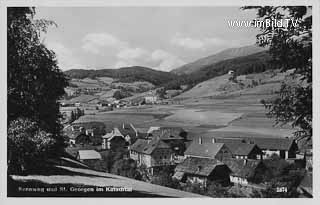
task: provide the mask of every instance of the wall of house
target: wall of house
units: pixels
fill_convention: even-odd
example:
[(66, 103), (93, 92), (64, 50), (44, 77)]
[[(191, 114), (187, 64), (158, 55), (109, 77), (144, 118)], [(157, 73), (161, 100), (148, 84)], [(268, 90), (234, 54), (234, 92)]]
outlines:
[(130, 150), (130, 158), (138, 162), (139, 156), (139, 154), (133, 150)]
[(173, 154), (171, 150), (169, 149), (156, 149), (152, 154), (152, 160), (151, 162), (152, 166), (156, 166), (169, 165), (173, 163)]
[(273, 154), (278, 154), (276, 155), (280, 156), (280, 150), (263, 150), (264, 156), (267, 158), (271, 157)]
[(195, 183), (200, 184), (205, 187), (206, 187), (207, 183), (207, 178), (202, 176), (192, 175), (187, 175), (187, 177), (186, 177), (188, 182), (195, 184)]
[(152, 159), (150, 155), (142, 154), (140, 154), (140, 163), (146, 166), (147, 168), (152, 167)]
[(139, 166), (141, 165), (145, 165), (148, 168), (152, 166), (152, 159), (150, 155), (145, 154), (136, 152), (133, 150), (131, 150), (130, 153), (130, 158), (136, 161)]
[(235, 176), (231, 176), (230, 174), (230, 182), (237, 184), (245, 185), (249, 184), (248, 183), (247, 179)]

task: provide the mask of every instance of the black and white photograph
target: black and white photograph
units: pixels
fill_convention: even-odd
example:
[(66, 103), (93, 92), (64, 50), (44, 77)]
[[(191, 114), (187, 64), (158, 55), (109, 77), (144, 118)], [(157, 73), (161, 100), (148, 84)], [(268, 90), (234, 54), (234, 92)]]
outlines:
[(234, 4), (222, 5), (146, 4), (75, 5), (65, 4), (11, 4), (7, 2), (2, 9), (5, 13), (5, 42), (0, 41), (4, 48), (5, 68), (0, 70), (4, 78), (6, 119), (2, 120), (6, 136), (5, 146), (6, 198), (36, 197), (141, 198), (314, 198), (313, 147), (313, 112), (313, 83), (315, 79), (313, 58), (315, 41), (315, 26), (320, 21), (314, 17), (316, 9), (312, 0), (294, 4)]

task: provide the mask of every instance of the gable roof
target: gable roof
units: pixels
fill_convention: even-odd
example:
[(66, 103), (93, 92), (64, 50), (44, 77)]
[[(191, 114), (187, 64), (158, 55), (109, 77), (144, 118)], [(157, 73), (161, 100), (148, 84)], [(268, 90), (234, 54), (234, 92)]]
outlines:
[(205, 143), (201, 144), (194, 142), (187, 148), (186, 152), (185, 150), (185, 155), (195, 156), (209, 158), (214, 158), (219, 151), (220, 151), (223, 146), (226, 146), (222, 143)]
[(263, 149), (276, 150), (284, 150), (288, 151), (291, 147), (294, 142), (294, 140), (289, 138), (273, 138), (253, 137), (243, 137), (245, 138), (239, 137), (222, 138), (218, 137), (220, 138), (215, 138), (215, 140), (216, 142), (225, 143), (239, 142), (249, 144), (256, 144), (259, 148)]
[(227, 165), (232, 172), (231, 175), (240, 177), (245, 178), (250, 178), (254, 176), (256, 169), (262, 162), (260, 160), (244, 159), (226, 158), (222, 160), (223, 163)]
[(157, 138), (155, 138), (151, 140), (139, 139), (137, 139), (135, 143), (130, 147), (130, 149), (139, 153), (148, 154), (148, 155), (152, 154), (152, 152), (156, 149), (161, 149), (159, 148), (166, 149), (170, 149), (170, 147), (169, 145), (165, 143), (161, 140)]
[(190, 158), (187, 158), (181, 163), (176, 166), (175, 171), (176, 172), (180, 172), (197, 175), (205, 176), (209, 176), (217, 166), (221, 166), (224, 165), (223, 163), (218, 160), (214, 159), (202, 158), (188, 157)]
[(131, 124), (124, 124), (118, 128), (120, 132), (121, 132), (123, 136), (125, 136), (130, 135), (128, 136), (132, 137), (136, 136), (136, 131), (135, 127)]
[(101, 159), (101, 154), (98, 152), (94, 150), (80, 150), (79, 149), (78, 154), (80, 160), (97, 159)]
[(229, 149), (233, 155), (247, 156), (255, 149), (257, 149), (262, 153), (261, 151), (256, 144), (250, 144), (238, 142), (228, 143), (230, 142), (224, 144), (229, 148)]
[(81, 135), (87, 135), (85, 133), (77, 130), (73, 131), (69, 130), (67, 131), (65, 131), (65, 133), (68, 137), (70, 139), (75, 139)]
[(108, 133), (101, 137), (108, 140), (109, 141), (113, 139), (113, 138), (117, 136), (120, 137), (124, 138), (124, 137), (121, 132), (120, 132), (118, 128), (115, 127), (112, 131), (113, 132)]

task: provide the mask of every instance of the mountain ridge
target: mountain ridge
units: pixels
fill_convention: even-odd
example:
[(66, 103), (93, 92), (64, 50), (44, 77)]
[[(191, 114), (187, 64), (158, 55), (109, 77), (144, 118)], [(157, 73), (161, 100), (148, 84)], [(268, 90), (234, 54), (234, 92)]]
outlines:
[(174, 69), (169, 72), (171, 72), (179, 75), (184, 74), (189, 74), (200, 70), (205, 67), (219, 62), (225, 60), (231, 59), (233, 58), (245, 56), (264, 51), (267, 49), (260, 47), (259, 47), (255, 45), (248, 45), (250, 46), (246, 46), (234, 48), (229, 48), (212, 55), (202, 58)]

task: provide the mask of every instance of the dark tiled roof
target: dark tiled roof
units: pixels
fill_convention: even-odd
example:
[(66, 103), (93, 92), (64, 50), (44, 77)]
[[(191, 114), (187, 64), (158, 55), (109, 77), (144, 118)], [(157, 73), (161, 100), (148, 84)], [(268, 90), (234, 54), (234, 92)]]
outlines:
[(132, 137), (136, 136), (136, 133), (134, 129), (129, 125), (125, 124), (124, 128), (123, 126), (119, 126), (118, 128), (122, 135), (127, 136), (128, 134), (131, 138)]
[(223, 163), (218, 160), (214, 159), (202, 158), (198, 158), (190, 157), (186, 159), (181, 163), (176, 166), (175, 171), (176, 172), (180, 172), (197, 175), (205, 176), (209, 176), (216, 167), (217, 166), (224, 165)]
[(223, 159), (222, 162), (227, 165), (232, 172), (232, 175), (244, 178), (250, 178), (254, 176), (256, 169), (262, 162), (260, 160), (244, 159), (226, 158), (227, 159)]
[(156, 130), (151, 133), (153, 135), (151, 136), (156, 136), (161, 138), (163, 140), (170, 140), (177, 139), (181, 140), (185, 139), (181, 136), (185, 133), (186, 133), (182, 128), (178, 127), (160, 127), (160, 129), (158, 130)]
[(194, 142), (187, 148), (186, 152), (185, 150), (185, 155), (195, 156), (211, 158), (214, 158), (216, 155), (224, 145), (223, 143), (205, 143), (201, 144)]
[(250, 144), (238, 142), (228, 143), (230, 142), (226, 143), (225, 144), (229, 149), (233, 155), (237, 155), (246, 156), (250, 154), (254, 149), (258, 149), (260, 154), (261, 150), (257, 147), (258, 146), (254, 144)]
[(149, 140), (141, 139), (137, 139), (135, 143), (132, 145), (130, 149), (139, 153), (149, 154), (150, 155), (156, 149), (162, 149), (160, 148), (166, 149), (170, 149), (170, 146), (165, 143), (161, 140), (157, 139), (159, 138), (154, 138), (154, 139), (147, 141)]
[(240, 138), (234, 137), (236, 138), (215, 138), (216, 142), (226, 143), (231, 142), (241, 142), (251, 144), (256, 144), (259, 148), (263, 149), (278, 150), (289, 150), (291, 147), (294, 141), (293, 139), (285, 138), (270, 138), (254, 137), (250, 137)]

